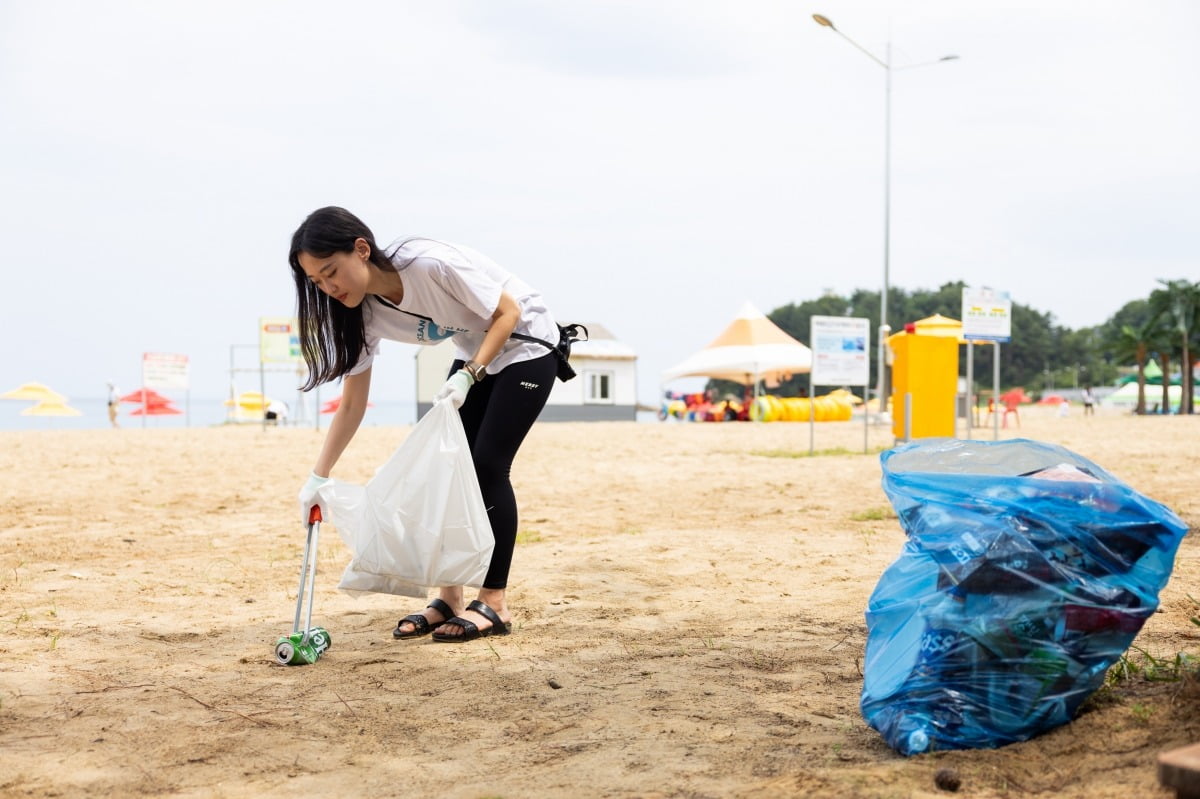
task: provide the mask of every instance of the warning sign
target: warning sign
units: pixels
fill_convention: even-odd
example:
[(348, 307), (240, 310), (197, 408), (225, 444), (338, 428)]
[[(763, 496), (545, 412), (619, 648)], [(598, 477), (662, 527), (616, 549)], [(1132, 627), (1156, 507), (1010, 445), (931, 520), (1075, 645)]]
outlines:
[(189, 363), (187, 355), (167, 353), (147, 353), (143, 354), (142, 372), (143, 376), (142, 382), (145, 387), (157, 389), (180, 389), (187, 390), (189, 386)]
[(264, 363), (295, 363), (302, 359), (299, 342), (297, 321), (293, 318), (285, 317), (261, 317), (260, 322), (259, 340), (260, 354), (260, 361)]
[(1004, 343), (1011, 340), (1011, 300), (1008, 293), (987, 288), (964, 287), (962, 297), (962, 336), (968, 340), (986, 340)]

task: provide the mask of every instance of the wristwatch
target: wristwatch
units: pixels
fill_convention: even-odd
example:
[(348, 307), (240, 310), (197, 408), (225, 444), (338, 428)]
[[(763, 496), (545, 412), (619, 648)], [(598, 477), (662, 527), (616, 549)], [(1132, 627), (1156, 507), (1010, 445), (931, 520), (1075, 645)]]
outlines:
[(463, 364), (463, 368), (472, 378), (477, 383), (481, 381), (486, 375), (486, 366), (472, 360), (469, 360)]

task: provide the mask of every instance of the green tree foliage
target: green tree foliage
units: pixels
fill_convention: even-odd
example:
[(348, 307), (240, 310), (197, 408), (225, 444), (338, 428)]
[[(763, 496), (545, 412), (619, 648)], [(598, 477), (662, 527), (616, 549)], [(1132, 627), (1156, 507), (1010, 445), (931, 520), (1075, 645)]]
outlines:
[[(1158, 280), (1163, 288), (1153, 291), (1147, 304), (1161, 320), (1161, 335), (1162, 350), (1159, 357), (1165, 362), (1169, 356), (1175, 356), (1181, 365), (1182, 399), (1180, 413), (1193, 413), (1194, 388), (1192, 372), (1194, 349), (1191, 340), (1197, 331), (1196, 321), (1200, 313), (1200, 283), (1194, 283), (1184, 280)], [(1164, 407), (1168, 382), (1164, 380)], [(1164, 363), (1163, 374), (1170, 374)]]
[[(1139, 374), (1149, 360), (1158, 360), (1169, 375), (1171, 365), (1182, 365), (1186, 413), (1194, 407), (1192, 364), (1200, 350), (1200, 284), (1184, 280), (1159, 281), (1163, 285), (1148, 298), (1130, 301), (1101, 325), (1075, 330), (1056, 325), (1052, 314), (1015, 302), (1012, 307), (1012, 341), (1001, 348), (1000, 378), (1004, 387), (1022, 386), (1033, 395), (1055, 389), (1110, 385), (1131, 366), (1137, 365)], [(767, 314), (772, 321), (793, 337), (807, 344), (813, 315), (868, 318), (875, 340), (880, 321), (879, 292), (859, 289), (847, 297), (830, 293), (815, 299), (782, 305)], [(950, 282), (933, 291), (892, 288), (889, 292), (888, 320), (893, 333), (903, 330), (905, 325), (936, 314), (960, 319), (963, 282)], [(993, 346), (976, 346), (974, 368), (977, 389), (991, 387)], [(770, 391), (787, 396), (807, 394), (808, 376), (797, 375)], [(711, 380), (708, 388), (740, 397), (743, 387), (735, 383)], [(874, 340), (870, 349), (871, 375), (877, 375), (878, 341)], [(960, 363), (960, 374), (965, 374), (965, 363)], [(1144, 412), (1145, 402), (1139, 402), (1139, 412)]]
[(1156, 315), (1140, 316), (1141, 322), (1123, 325), (1113, 345), (1115, 356), (1123, 361), (1132, 361), (1136, 367), (1138, 394), (1135, 412), (1139, 414), (1145, 413), (1146, 404), (1145, 399), (1145, 366), (1150, 356), (1158, 320)]
[(1101, 355), (1107, 363), (1129, 358), (1122, 346), (1123, 332), (1127, 326), (1136, 330), (1143, 328), (1155, 315), (1147, 299), (1137, 299), (1127, 303), (1105, 322), (1095, 328)]

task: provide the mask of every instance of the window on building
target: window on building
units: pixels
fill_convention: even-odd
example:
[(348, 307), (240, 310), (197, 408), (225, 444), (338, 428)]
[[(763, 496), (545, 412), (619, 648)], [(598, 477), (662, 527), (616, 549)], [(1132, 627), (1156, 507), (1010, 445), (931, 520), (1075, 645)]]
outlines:
[(585, 395), (585, 402), (595, 404), (610, 404), (614, 403), (612, 389), (613, 373), (608, 371), (589, 371), (584, 374), (586, 382)]

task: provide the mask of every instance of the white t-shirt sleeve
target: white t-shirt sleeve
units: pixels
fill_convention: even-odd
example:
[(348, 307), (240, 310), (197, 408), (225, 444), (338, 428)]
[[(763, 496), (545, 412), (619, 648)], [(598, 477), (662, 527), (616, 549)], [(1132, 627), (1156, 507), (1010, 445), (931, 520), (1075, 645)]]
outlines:
[(379, 350), (381, 338), (377, 335), (372, 335), (370, 325), (370, 316), (373, 312), (373, 305), (368, 305), (364, 300), (364, 323), (365, 337), (363, 346), (356, 364), (347, 372), (347, 377), (360, 374), (368, 369), (372, 365), (374, 358)]
[[(366, 336), (361, 357), (348, 374), (358, 374), (371, 366), (382, 339), (429, 346), (451, 337), (455, 346), (455, 357), (467, 359), (478, 349), (490, 326), (502, 294), (506, 292), (515, 298), (522, 313), (516, 331), (546, 341), (557, 341), (558, 331), (539, 294), (486, 256), (472, 249), (434, 240), (417, 238), (405, 240), (394, 246), (390, 255), (399, 270), (405, 294), (398, 307), (374, 298), (364, 304), (364, 323)], [(488, 367), (494, 373), (513, 363), (547, 355), (545, 346), (510, 338)]]
[(472, 313), (485, 320), (490, 320), (498, 306), (503, 288), (496, 280), (455, 250), (448, 248), (440, 258), (431, 259), (430, 277), (450, 295), (459, 301)]

